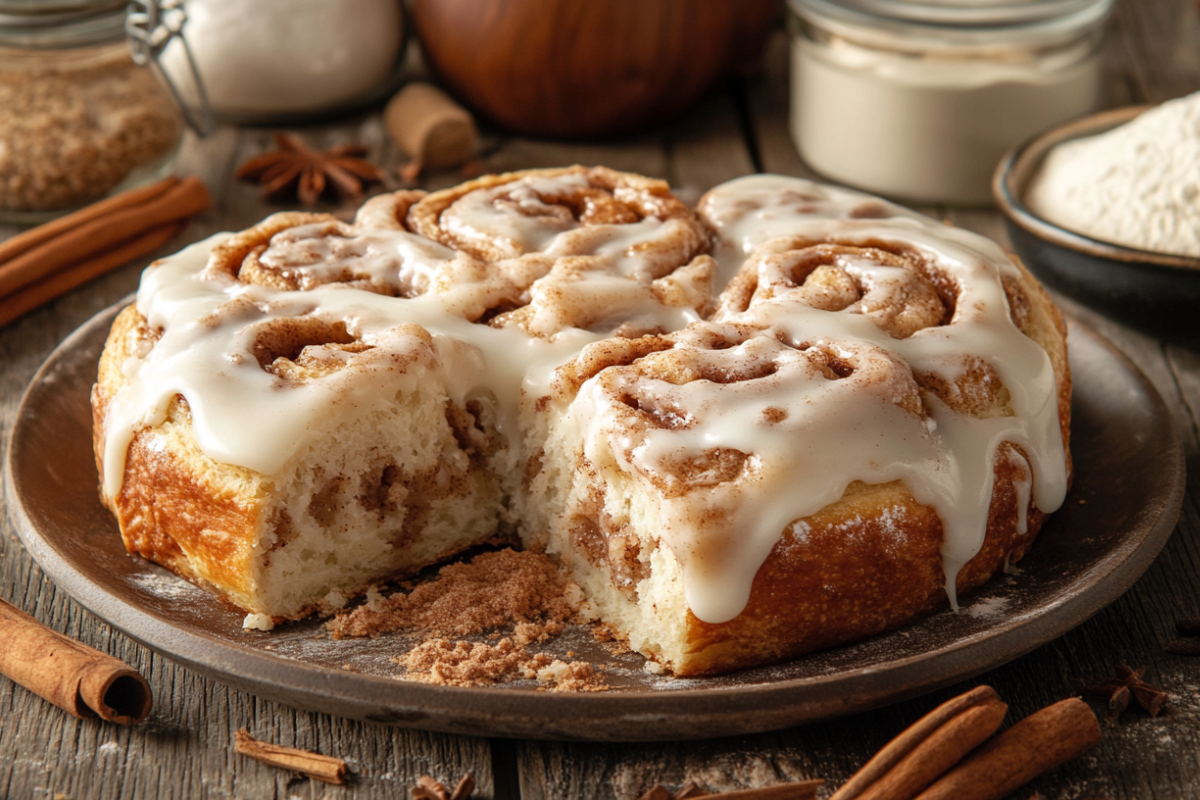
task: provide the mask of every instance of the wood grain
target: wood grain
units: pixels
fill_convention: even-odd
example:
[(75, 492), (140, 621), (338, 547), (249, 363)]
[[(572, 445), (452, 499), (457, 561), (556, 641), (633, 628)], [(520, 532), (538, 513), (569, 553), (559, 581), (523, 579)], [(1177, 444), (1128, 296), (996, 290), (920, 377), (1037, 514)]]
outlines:
[[(999, 669), (942, 691), (849, 718), (753, 736), (721, 739), (719, 730), (696, 742), (633, 745), (499, 741), (408, 731), (296, 711), (196, 675), (150, 652), (104, 624), (49, 583), (17, 541), (7, 514), (0, 514), (0, 595), (52, 627), (135, 666), (150, 682), (157, 702), (149, 720), (134, 729), (75, 719), (0, 677), (0, 797), (156, 800), (160, 798), (401, 798), (422, 773), (448, 782), (471, 770), (479, 782), (475, 798), (635, 798), (658, 781), (676, 788), (689, 778), (714, 791), (811, 778), (825, 778), (824, 798), (900, 731), (941, 702), (983, 681), (997, 688), (1015, 720), (1075, 693), (1075, 680), (1103, 678), (1118, 660), (1148, 667), (1145, 678), (1172, 694), (1167, 712), (1155, 720), (1132, 710), (1106, 730), (1100, 748), (1033, 782), (1015, 797), (1136, 799), (1200, 797), (1200, 660), (1162, 652), (1179, 618), (1200, 616), (1200, 353), (1166, 346), (1065, 301), (1066, 309), (1104, 334), (1141, 366), (1162, 394), (1184, 439), (1189, 470), (1188, 491), (1179, 528), (1156, 563), (1130, 592), (1076, 630)], [(488, 168), (500, 170), (579, 163), (602, 163), (668, 179), (693, 199), (713, 184), (752, 171), (757, 160), (768, 171), (807, 176), (787, 133), (786, 39), (775, 38), (760, 74), (720, 84), (678, 122), (620, 139), (585, 143), (534, 141), (484, 129)], [(1143, 0), (1118, 3), (1106, 58), (1107, 97), (1111, 105), (1160, 100), (1200, 89), (1200, 15), (1192, 0)], [(26, 384), (54, 345), (99, 310), (133, 290), (146, 260), (109, 274), (0, 329), (0, 447), (6, 447), (17, 405)], [(230, 178), (237, 163), (270, 147), (270, 131), (223, 127), (202, 143), (189, 137), (181, 155), (181, 171), (201, 175), (217, 202), (170, 249), (220, 230), (243, 229), (277, 208), (263, 202), (256, 187)], [(346, 787), (319, 785), (236, 756), (232, 738), (240, 726), (262, 739), (348, 758), (354, 778)], [(406, 158), (387, 138), (378, 115), (368, 115), (302, 131), (317, 147), (358, 140), (370, 148), (369, 158), (393, 172)], [(999, 217), (989, 210), (929, 209), (956, 224), (1004, 239)], [(426, 175), (426, 187), (437, 188), (460, 180), (455, 172)], [(327, 206), (347, 217), (350, 207)]]

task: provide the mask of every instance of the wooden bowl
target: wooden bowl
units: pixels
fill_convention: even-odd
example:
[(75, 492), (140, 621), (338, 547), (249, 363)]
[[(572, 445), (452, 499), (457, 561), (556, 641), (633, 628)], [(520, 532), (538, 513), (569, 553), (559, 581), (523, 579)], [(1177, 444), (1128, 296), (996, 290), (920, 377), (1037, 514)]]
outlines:
[(427, 59), (443, 85), (485, 119), (517, 133), (553, 137), (594, 137), (626, 132), (680, 113), (719, 78), (752, 58), (761, 48), (780, 10), (776, 0), (626, 0), (414, 0), (411, 18)]

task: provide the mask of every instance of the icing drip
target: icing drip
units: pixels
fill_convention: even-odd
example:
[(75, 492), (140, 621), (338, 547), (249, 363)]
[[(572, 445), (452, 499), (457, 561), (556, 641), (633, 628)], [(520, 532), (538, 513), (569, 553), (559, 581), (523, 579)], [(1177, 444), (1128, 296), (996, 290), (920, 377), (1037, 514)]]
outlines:
[[(445, 312), (435, 296), (399, 299), (329, 283), (306, 292), (287, 292), (241, 283), (229, 277), (200, 278), (212, 248), (227, 237), (221, 234), (160, 262), (144, 274), (137, 305), (151, 327), (162, 331), (161, 337), (143, 358), (129, 359), (122, 369), (130, 382), (115, 396), (105, 428), (104, 489), (112, 497), (121, 489), (127, 447), (137, 429), (161, 423), (176, 393), (188, 400), (201, 449), (212, 459), (273, 475), (304, 443), (312, 422), (336, 406), (352, 408), (364, 394), (396, 393), (396, 377), (414, 368), (439, 380), (451, 401), (463, 403), (476, 392), (493, 392), (497, 399), (501, 433), (515, 433), (521, 389), (526, 382), (536, 392), (539, 380), (548, 385), (550, 371), (597, 335), (574, 331), (553, 340), (531, 338), (518, 331), (479, 326)], [(343, 324), (348, 336), (371, 347), (363, 353), (345, 357), (355, 368), (337, 370), (315, 381), (289, 382), (263, 368), (254, 351), (259, 335), (302, 317)], [(417, 325), (431, 334), (431, 346), (410, 330)]]
[[(554, 369), (586, 345), (633, 321), (644, 329), (673, 330), (698, 319), (709, 298), (712, 271), (688, 262), (693, 246), (679, 241), (673, 220), (638, 219), (630, 223), (578, 227), (573, 220), (561, 225), (574, 240), (544, 236), (546, 216), (480, 212), (489, 226), (508, 219), (523, 248), (550, 245), (562, 263), (595, 255), (578, 274), (558, 266), (526, 289), (534, 323), (525, 327), (493, 327), (471, 322), (492, 301), (519, 298), (521, 292), (497, 269), (422, 236), (395, 229), (363, 228), (316, 215), (280, 214), (241, 234), (219, 234), (155, 265), (143, 275), (137, 308), (161, 337), (145, 355), (122, 366), (129, 383), (114, 398), (105, 427), (104, 490), (112, 496), (121, 489), (126, 451), (137, 429), (162, 423), (175, 394), (187, 399), (201, 448), (212, 459), (272, 475), (304, 446), (313, 421), (333, 407), (352, 408), (358, 399), (396, 392), (398, 377), (410, 371), (436, 380), (455, 404), (482, 393), (496, 396), (499, 432), (516, 442), (522, 392), (534, 398), (546, 395)], [(294, 339), (308, 330), (310, 357), (334, 334), (363, 344), (360, 352), (335, 356), (346, 368), (333, 370), (316, 380), (292, 382), (270, 371), (262, 359), (262, 339)], [(510, 189), (519, 204), (541, 208), (533, 190), (556, 196), (578, 189), (583, 177), (570, 174), (535, 179)], [(495, 197), (479, 191), (457, 201), (471, 207), (493, 208)], [(652, 266), (674, 249), (672, 269)], [(614, 309), (598, 306), (598, 292)], [(324, 323), (315, 333), (307, 319)], [(431, 339), (408, 329), (418, 325)]]
[(922, 220), (927, 218), (903, 207), (863, 193), (775, 175), (753, 175), (730, 181), (709, 192), (701, 200), (696, 213), (717, 233), (716, 259), (721, 266), (720, 285), (732, 278), (748, 255), (766, 240), (794, 233), (797, 220), (826, 220), (860, 218), (910, 218)]
[[(688, 605), (699, 619), (716, 624), (737, 617), (747, 602), (753, 578), (786, 527), (841, 497), (852, 480), (878, 483), (924, 475), (946, 475), (931, 432), (918, 412), (917, 386), (904, 365), (884, 349), (868, 345), (819, 343), (803, 350), (779, 341), (771, 330), (753, 332), (734, 348), (713, 350), (686, 334), (677, 349), (643, 358), (636, 374), (630, 368), (609, 368), (585, 384), (571, 412), (584, 437), (586, 456), (595, 465), (613, 463), (624, 472), (640, 474), (659, 490), (659, 535), (682, 564)], [(655, 372), (658, 355), (673, 372), (690, 369), (706, 376), (680, 385), (643, 375)], [(830, 354), (855, 368), (846, 379), (821, 366)], [(711, 326), (720, 343), (742, 339), (737, 326)], [(713, 451), (725, 454), (724, 464), (711, 464)]]
[(308, 290), (327, 283), (360, 280), (389, 289), (391, 294), (414, 297), (427, 291), (438, 267), (456, 256), (453, 250), (419, 236), (399, 231), (358, 231), (340, 222), (335, 229), (328, 223), (314, 223), (285, 230), (273, 237), (270, 244), (258, 259), (260, 263), (296, 284), (297, 289)]

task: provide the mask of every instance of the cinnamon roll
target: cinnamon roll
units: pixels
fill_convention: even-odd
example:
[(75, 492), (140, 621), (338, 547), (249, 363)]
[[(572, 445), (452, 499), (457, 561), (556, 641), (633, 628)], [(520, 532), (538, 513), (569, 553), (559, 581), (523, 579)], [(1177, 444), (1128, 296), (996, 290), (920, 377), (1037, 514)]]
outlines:
[(714, 188), (692, 213), (659, 181), (601, 168), (574, 167), (490, 176), (433, 194), (398, 193), (369, 200), (351, 224), (320, 214), (279, 214), (240, 234), (222, 234), (149, 268), (135, 304), (117, 317), (93, 393), (96, 450), (105, 501), (117, 516), (127, 547), (219, 592), (248, 612), (278, 621), (334, 609), (375, 582), (411, 572), (477, 543), (507, 537), (552, 554), (569, 569), (601, 616), (643, 653), (679, 675), (709, 674), (774, 661), (890, 629), (956, 599), (1023, 555), (1068, 488), (1069, 379), (1063, 324), (1045, 294), (1024, 269), (991, 242), (874, 198), (797, 179), (755, 175)]
[(515, 326), (534, 336), (548, 337), (570, 328), (624, 335), (674, 329), (702, 317), (711, 305), (715, 264), (709, 255), (709, 234), (692, 211), (670, 193), (666, 183), (605, 168), (533, 170), (485, 177), (423, 197), (408, 210), (407, 225), (413, 231), (487, 263), (492, 271), (505, 276), (521, 293), (519, 299), (486, 320), (494, 327)]

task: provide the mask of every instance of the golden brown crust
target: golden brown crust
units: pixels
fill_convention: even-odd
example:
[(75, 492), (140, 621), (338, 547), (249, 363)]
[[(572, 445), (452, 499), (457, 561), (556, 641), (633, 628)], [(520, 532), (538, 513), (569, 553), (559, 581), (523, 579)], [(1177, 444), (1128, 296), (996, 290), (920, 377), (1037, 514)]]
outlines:
[[(689, 612), (685, 659), (674, 664), (676, 674), (687, 676), (721, 673), (781, 661), (808, 652), (862, 639), (897, 627), (948, 604), (941, 554), (942, 524), (934, 508), (918, 504), (900, 482), (881, 485), (851, 484), (843, 498), (788, 529), (756, 575), (746, 609), (735, 620), (720, 624), (704, 623)], [(996, 460), (994, 491), (985, 541), (979, 553), (959, 572), (956, 587), (960, 595), (982, 585), (1007, 563), (1014, 563), (1026, 553), (1040, 529), (1044, 515), (1031, 509), (1026, 533), (1017, 533), (1017, 495), (1013, 480), (1023, 478), (1004, 452)], [(855, 536), (846, 536), (847, 524), (854, 524)], [(804, 526), (804, 537), (793, 534), (799, 524)]]
[[(716, 674), (782, 660), (890, 630), (949, 603), (942, 561), (943, 524), (935, 508), (918, 503), (901, 482), (871, 486), (855, 481), (840, 500), (789, 526), (757, 573), (746, 608), (729, 623), (707, 624), (688, 611), (684, 655), (671, 661), (671, 669), (678, 675)], [(997, 571), (1025, 556), (1046, 518), (1028, 498), (1033, 471), (1024, 450), (1009, 441), (1000, 445), (993, 464), (994, 484), (985, 537), (980, 550), (957, 574), (956, 591), (963, 594), (986, 583)], [(680, 342), (679, 334), (622, 341), (612, 339), (590, 346), (556, 373), (555, 396), (559, 402), (571, 402), (585, 382), (615, 368), (624, 376), (613, 384), (629, 387), (641, 376), (672, 385), (701, 379), (720, 384), (755, 376), (730, 373), (722, 364), (722, 375), (698, 373), (672, 349)], [(571, 541), (593, 567), (609, 574), (612, 585), (636, 602), (634, 587), (640, 578), (628, 568), (638, 555), (623, 526), (605, 514), (607, 483), (580, 452), (574, 470), (588, 486), (566, 518)], [(1047, 352), (1056, 377), (1058, 421), (1065, 445), (1069, 443), (1070, 381), (1063, 321), (1046, 294), (1022, 266), (1018, 277), (1005, 279), (1004, 285), (1014, 323)], [(960, 414), (984, 418), (1012, 414), (1008, 391), (984, 358), (966, 358), (953, 386), (933, 374), (914, 376), (922, 391), (937, 396)], [(655, 390), (653, 402), (644, 409), (635, 392), (610, 409), (627, 445), (637, 447), (643, 426), (669, 427), (690, 417), (686, 410), (673, 408), (663, 390)], [(677, 465), (683, 489), (656, 481), (654, 475), (641, 475), (662, 498), (739, 477), (745, 453), (710, 451), (703, 463)], [(806, 276), (850, 249), (843, 246), (816, 246), (804, 241), (798, 261)], [(761, 289), (749, 268), (725, 299), (725, 313), (742, 313)], [(753, 332), (742, 324), (707, 328), (709, 333), (726, 336), (725, 347)], [(940, 302), (927, 324), (947, 324), (955, 297)], [(902, 404), (910, 412), (922, 414), (919, 407)], [(1017, 509), (1022, 496), (1028, 507)]]
[[(191, 428), (190, 411), (182, 397), (175, 396), (162, 425), (136, 433), (126, 453), (125, 476), (117, 497), (101, 496), (104, 503), (116, 516), (127, 550), (169, 568), (188, 579), (213, 588), (235, 601), (247, 592), (245, 563), (255, 536), (254, 530), (262, 504), (246, 497), (236, 497), (210, 482), (211, 470), (198, 469), (195, 460), (210, 461), (202, 453), (163, 448), (164, 428)], [(115, 320), (99, 364), (98, 379), (93, 391), (94, 447), (101, 474), (104, 451), (104, 424), (111, 399), (125, 382), (119, 366), (138, 349), (148, 347), (155, 337), (133, 304), (122, 311)]]
[[(115, 515), (127, 550), (164, 566), (244, 610), (256, 610), (255, 558), (268, 565), (275, 550), (290, 541), (292, 521), (285, 509), (278, 508), (269, 478), (249, 469), (215, 462), (200, 449), (186, 400), (177, 394), (169, 403), (163, 422), (136, 432), (127, 448), (122, 486), (114, 498), (101, 493), (102, 501)], [(403, 474), (396, 467), (381, 469), (369, 488), (365, 476), (354, 475), (355, 492), (335, 492), (348, 478), (334, 475), (309, 504), (308, 512), (319, 521), (335, 511), (322, 506), (348, 498), (383, 517), (403, 513), (403, 539), (394, 540), (397, 550), (421, 536), (436, 505), (468, 496), (486, 483), (494, 491), (497, 478), (488, 471), (485, 458), (497, 449), (494, 431), (477, 429), (480, 410), (449, 405), (446, 409), (447, 424), (467, 458), (460, 472), (436, 465), (425, 473)], [(98, 468), (103, 475), (105, 425), (112, 399), (127, 382), (120, 366), (135, 353), (147, 351), (157, 336), (132, 304), (117, 315), (101, 358), (93, 398), (93, 439)], [(325, 365), (307, 362), (303, 350), (295, 359), (271, 354), (259, 358), (263, 369), (299, 382), (325, 373)], [(362, 592), (375, 583), (414, 574), (430, 562), (378, 563), (372, 572), (360, 575), (355, 585), (339, 587), (347, 597)], [(440, 549), (430, 559), (438, 562), (479, 543), (508, 543), (507, 534), (493, 530), (489, 534)], [(416, 338), (430, 345), (429, 332), (414, 325), (401, 325)], [(286, 615), (296, 619), (317, 609), (314, 602)], [(281, 349), (291, 352), (297, 348), (283, 335)], [(258, 554), (255, 547), (272, 542), (266, 553)]]

